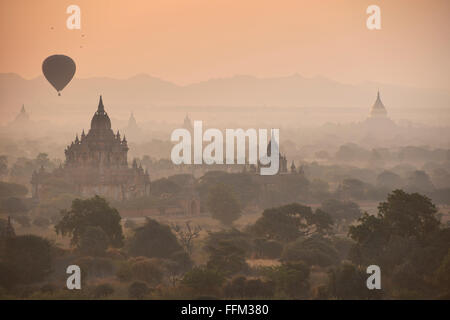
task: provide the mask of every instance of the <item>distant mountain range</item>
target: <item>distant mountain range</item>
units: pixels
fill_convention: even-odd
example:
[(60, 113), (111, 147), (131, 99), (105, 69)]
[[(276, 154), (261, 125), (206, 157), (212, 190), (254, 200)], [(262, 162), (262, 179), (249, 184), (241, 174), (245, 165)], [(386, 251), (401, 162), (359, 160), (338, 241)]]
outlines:
[(450, 108), (450, 92), (444, 90), (407, 87), (367, 82), (355, 85), (341, 83), (321, 77), (307, 78), (297, 74), (291, 76), (271, 78), (260, 78), (252, 76), (241, 75), (228, 78), (215, 79), (183, 86), (178, 85), (144, 74), (137, 75), (127, 79), (115, 79), (103, 77), (86, 78), (84, 79), (74, 78), (63, 91), (60, 98), (43, 76), (27, 80), (14, 73), (2, 73), (0, 77), (0, 118), (9, 120), (19, 111), (22, 103), (41, 113), (56, 112), (65, 106), (77, 106), (64, 113), (92, 112), (97, 103), (99, 94), (103, 95), (106, 107), (119, 112), (125, 108), (128, 115), (130, 109), (138, 110), (142, 108), (176, 106), (237, 107), (306, 107), (311, 108), (332, 107), (369, 108), (375, 100), (377, 90), (380, 89), (382, 99), (387, 108), (434, 108)]

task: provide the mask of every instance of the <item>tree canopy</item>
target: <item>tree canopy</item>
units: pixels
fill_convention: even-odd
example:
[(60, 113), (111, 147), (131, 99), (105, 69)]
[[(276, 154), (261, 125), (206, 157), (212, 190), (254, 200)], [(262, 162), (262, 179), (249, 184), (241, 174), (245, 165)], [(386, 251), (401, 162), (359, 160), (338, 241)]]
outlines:
[(161, 224), (157, 221), (149, 218), (147, 218), (145, 225), (135, 229), (134, 235), (129, 239), (129, 243), (127, 245), (128, 252), (133, 256), (144, 256), (150, 258), (171, 258), (175, 253), (183, 250), (171, 228), (167, 225)]
[(297, 203), (294, 203), (283, 206), (264, 210), (261, 218), (259, 218), (251, 228), (256, 235), (269, 239), (272, 239), (284, 241), (292, 241), (296, 239), (300, 236), (316, 234), (329, 234), (332, 230), (333, 221), (329, 214), (319, 209), (314, 212), (311, 208)]
[(105, 199), (98, 196), (85, 200), (77, 199), (73, 200), (70, 210), (61, 210), (62, 219), (55, 227), (56, 233), (63, 235), (70, 235), (72, 245), (79, 246), (82, 236), (88, 227), (97, 227), (101, 228), (108, 238), (110, 246), (119, 247), (123, 245), (123, 236), (121, 224), (120, 225), (121, 218), (118, 211), (114, 208), (110, 207), (108, 203)]
[(211, 188), (208, 196), (207, 205), (210, 211), (211, 211), (212, 217), (218, 220), (225, 225), (230, 225), (237, 219), (241, 216), (241, 210), (240, 205), (234, 193), (230, 187), (224, 184), (218, 184)]

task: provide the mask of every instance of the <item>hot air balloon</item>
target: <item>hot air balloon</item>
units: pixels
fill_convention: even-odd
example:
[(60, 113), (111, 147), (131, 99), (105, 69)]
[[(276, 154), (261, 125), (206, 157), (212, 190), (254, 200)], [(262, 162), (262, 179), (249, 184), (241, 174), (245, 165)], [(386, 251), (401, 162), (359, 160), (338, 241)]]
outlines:
[(70, 57), (63, 55), (53, 55), (46, 58), (43, 63), (42, 67), (43, 73), (46, 78), (49, 82), (57, 91), (59, 96), (61, 95), (60, 93), (66, 86), (70, 82), (74, 75), (76, 70), (76, 66), (74, 61)]

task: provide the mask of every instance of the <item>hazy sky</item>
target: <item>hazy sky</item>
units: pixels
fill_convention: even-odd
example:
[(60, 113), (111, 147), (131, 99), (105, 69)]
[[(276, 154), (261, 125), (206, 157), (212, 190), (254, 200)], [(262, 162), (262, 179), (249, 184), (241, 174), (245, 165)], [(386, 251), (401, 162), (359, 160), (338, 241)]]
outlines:
[[(42, 62), (48, 55), (59, 53), (70, 55), (77, 63), (77, 77), (103, 76), (126, 78), (142, 72), (181, 84), (190, 83), (214, 78), (245, 74), (268, 77), (299, 73), (305, 76), (320, 75), (344, 82), (354, 83), (366, 80), (425, 87), (437, 87), (450, 90), (450, 0), (444, 0), (276, 0), (128, 0), (124, 1), (90, 0), (0, 0), (0, 72), (15, 72), (28, 79), (40, 75)], [(381, 6), (382, 31), (369, 31), (366, 27), (366, 9), (371, 3)], [(66, 9), (72, 3), (81, 7), (81, 30), (68, 30)]]

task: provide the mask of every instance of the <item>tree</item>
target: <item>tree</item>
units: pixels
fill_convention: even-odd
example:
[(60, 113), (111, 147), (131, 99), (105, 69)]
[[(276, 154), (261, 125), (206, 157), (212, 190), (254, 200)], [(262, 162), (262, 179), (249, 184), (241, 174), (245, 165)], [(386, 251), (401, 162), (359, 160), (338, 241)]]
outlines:
[(367, 265), (375, 263), (385, 270), (385, 275), (396, 290), (390, 293), (395, 298), (418, 298), (435, 297), (436, 290), (430, 289), (430, 281), (441, 260), (447, 252), (450, 241), (450, 229), (442, 228), (437, 215), (437, 210), (433, 203), (425, 196), (415, 193), (410, 194), (400, 190), (396, 190), (388, 195), (387, 201), (379, 203), (377, 216), (371, 216), (366, 213), (358, 220), (359, 224), (350, 227), (349, 236), (356, 242), (350, 252), (350, 259), (363, 269)]
[(227, 186), (223, 184), (218, 184), (211, 188), (208, 197), (207, 204), (210, 211), (211, 211), (212, 217), (218, 220), (225, 225), (230, 226), (237, 219), (241, 216), (241, 211), (239, 203), (231, 189)]
[(0, 178), (6, 175), (7, 175), (8, 171), (8, 160), (7, 156), (3, 155), (0, 155)]
[(149, 288), (145, 283), (141, 282), (133, 282), (129, 287), (128, 292), (129, 296), (131, 299), (135, 299), (142, 300), (146, 295), (150, 293), (150, 289)]
[(439, 230), (440, 222), (437, 216), (437, 209), (430, 199), (425, 196), (416, 193), (408, 194), (401, 190), (394, 190), (388, 197), (386, 202), (381, 202), (378, 207), (378, 216), (371, 216), (366, 213), (358, 220), (360, 224), (350, 227), (349, 232), (350, 237), (357, 242), (360, 247), (359, 252), (364, 255), (379, 255), (392, 236), (397, 236), (407, 238), (412, 238), (422, 242), (434, 234)]
[(407, 181), (407, 191), (414, 192), (426, 193), (430, 193), (435, 190), (434, 189), (434, 185), (432, 183), (430, 178), (426, 172), (418, 170), (416, 170), (409, 175)]
[(111, 285), (107, 283), (105, 283), (103, 284), (97, 285), (93, 291), (93, 296), (98, 299), (100, 298), (104, 298), (114, 293), (114, 287)]
[(219, 290), (223, 283), (225, 279), (221, 273), (216, 270), (203, 267), (194, 267), (193, 269), (185, 274), (181, 282), (185, 286), (194, 290), (197, 295), (212, 294), (216, 294)]
[(305, 239), (300, 238), (293, 242), (286, 245), (281, 256), (282, 261), (294, 262), (297, 261), (304, 261), (308, 266), (316, 265), (326, 267), (335, 264), (339, 262), (339, 257), (338, 253), (329, 240), (319, 236), (313, 236), (313, 237)]
[(26, 187), (20, 184), (3, 182), (4, 181), (0, 181), (0, 198), (9, 198), (14, 197), (19, 198), (23, 197), (27, 195), (28, 191)]
[(278, 266), (265, 268), (263, 272), (264, 276), (275, 283), (276, 291), (278, 296), (286, 296), (290, 298), (299, 299), (306, 298), (309, 293), (309, 281), (310, 269), (304, 262), (296, 262), (294, 263), (285, 263)]
[(170, 194), (174, 195), (180, 192), (182, 188), (181, 187), (181, 186), (172, 181), (167, 179), (168, 178), (161, 178), (161, 179), (153, 181), (152, 182), (152, 189), (151, 193), (156, 196), (159, 197), (164, 194)]
[(78, 265), (81, 269), (82, 277), (82, 281), (83, 281), (91, 277), (99, 277), (112, 276), (114, 269), (113, 260), (109, 258), (104, 257), (88, 256), (83, 256), (76, 260), (74, 264)]
[(22, 213), (22, 214), (28, 211), (28, 209), (22, 199), (16, 197), (12, 197), (4, 199), (1, 202), (1, 210), (9, 214), (14, 215)]
[(354, 202), (350, 201), (342, 201), (334, 199), (330, 199), (323, 202), (321, 206), (321, 209), (326, 212), (332, 217), (336, 220), (344, 220), (351, 221), (361, 216), (362, 212), (358, 204)]
[(401, 177), (395, 173), (386, 170), (382, 172), (377, 176), (377, 186), (385, 188), (392, 190), (402, 187), (403, 183), (403, 181)]
[(227, 283), (224, 287), (224, 292), (226, 297), (242, 299), (268, 298), (273, 297), (275, 289), (275, 285), (273, 281), (264, 281), (260, 279), (248, 279), (243, 276), (237, 276)]
[(107, 201), (99, 196), (94, 197), (86, 200), (77, 199), (73, 200), (70, 211), (64, 210), (61, 211), (62, 219), (55, 227), (56, 233), (65, 236), (66, 234), (72, 236), (71, 244), (79, 247), (82, 236), (88, 227), (97, 227), (101, 228), (108, 238), (109, 244), (115, 247), (119, 247), (123, 245), (123, 234), (120, 222), (121, 218), (118, 212), (115, 208), (110, 207)]
[(49, 158), (47, 153), (39, 153), (36, 157), (35, 162), (38, 167), (42, 167), (47, 168), (52, 167), (52, 164)]
[(151, 285), (155, 285), (159, 284), (162, 280), (164, 275), (164, 264), (162, 260), (157, 258), (135, 257), (136, 258), (131, 258), (126, 262), (122, 264), (117, 274), (118, 278), (122, 281), (126, 281), (135, 280), (145, 282)]
[(176, 233), (179, 240), (184, 249), (189, 256), (190, 257), (192, 253), (193, 245), (193, 240), (199, 237), (201, 231), (201, 227), (199, 225), (191, 226), (189, 221), (188, 220), (185, 224), (185, 228), (183, 228), (177, 224), (172, 224), (172, 229)]
[(388, 197), (386, 202), (380, 203), (378, 207), (379, 212), (379, 216), (389, 227), (391, 234), (395, 234), (406, 237), (411, 236), (419, 239), (423, 239), (439, 229), (440, 222), (437, 216), (437, 209), (428, 197), (417, 193), (409, 194), (401, 190), (394, 190)]
[(315, 234), (321, 234), (323, 235), (331, 233), (332, 229), (333, 221), (327, 213), (319, 209), (317, 209), (314, 213), (311, 208), (297, 203), (294, 203), (283, 206), (264, 210), (262, 217), (257, 220), (251, 229), (256, 235), (268, 239), (272, 239), (289, 242), (294, 240), (300, 236), (305, 236)]
[(218, 184), (223, 184), (228, 186), (234, 193), (238, 201), (242, 207), (257, 199), (260, 187), (254, 180), (250, 174), (242, 173), (229, 173), (222, 171), (209, 171), (202, 176), (198, 185), (198, 189), (201, 199), (206, 202), (210, 191), (214, 187)]
[(340, 185), (339, 186), (337, 192), (339, 195), (345, 199), (350, 198), (360, 200), (364, 199), (366, 186), (361, 180), (355, 179), (350, 179), (344, 179)]
[(443, 291), (443, 293), (447, 299), (450, 297), (450, 249), (449, 249), (447, 254), (446, 255), (442, 260), (441, 264), (437, 270), (436, 271), (436, 281)]
[(109, 245), (109, 241), (108, 237), (101, 227), (95, 226), (88, 226), (83, 233), (80, 240), (79, 249), (82, 254), (96, 256), (104, 254)]
[(169, 258), (178, 251), (182, 251), (183, 249), (178, 242), (176, 237), (172, 232), (168, 225), (161, 224), (155, 220), (146, 217), (146, 224), (143, 226), (136, 229), (133, 236), (129, 240), (127, 248), (131, 256), (143, 256), (151, 258)]
[(19, 281), (19, 275), (17, 271), (11, 262), (5, 261), (1, 259), (0, 260), (0, 288), (10, 289), (17, 285)]
[(337, 299), (349, 300), (360, 299), (368, 299), (370, 296), (370, 291), (367, 289), (366, 284), (367, 275), (360, 269), (353, 265), (348, 263), (344, 263), (330, 271), (329, 275), (328, 284), (328, 288), (329, 294), (333, 297)]
[(259, 238), (254, 240), (254, 245), (256, 253), (256, 257), (260, 258), (277, 259), (280, 257), (283, 249), (283, 245), (279, 242), (275, 240), (268, 240), (264, 238)]
[(207, 266), (210, 269), (218, 270), (220, 272), (225, 275), (233, 274), (244, 271), (248, 268), (245, 258), (249, 245), (247, 240), (241, 232), (235, 229), (214, 233), (210, 233), (205, 245), (205, 249), (209, 255)]
[(22, 236), (17, 236), (7, 240), (5, 252), (5, 260), (7, 263), (14, 271), (13, 277), (16, 277), (19, 284), (27, 284), (43, 280), (51, 271), (52, 258), (51, 257), (51, 246), (48, 240), (32, 235), (26, 235)]

